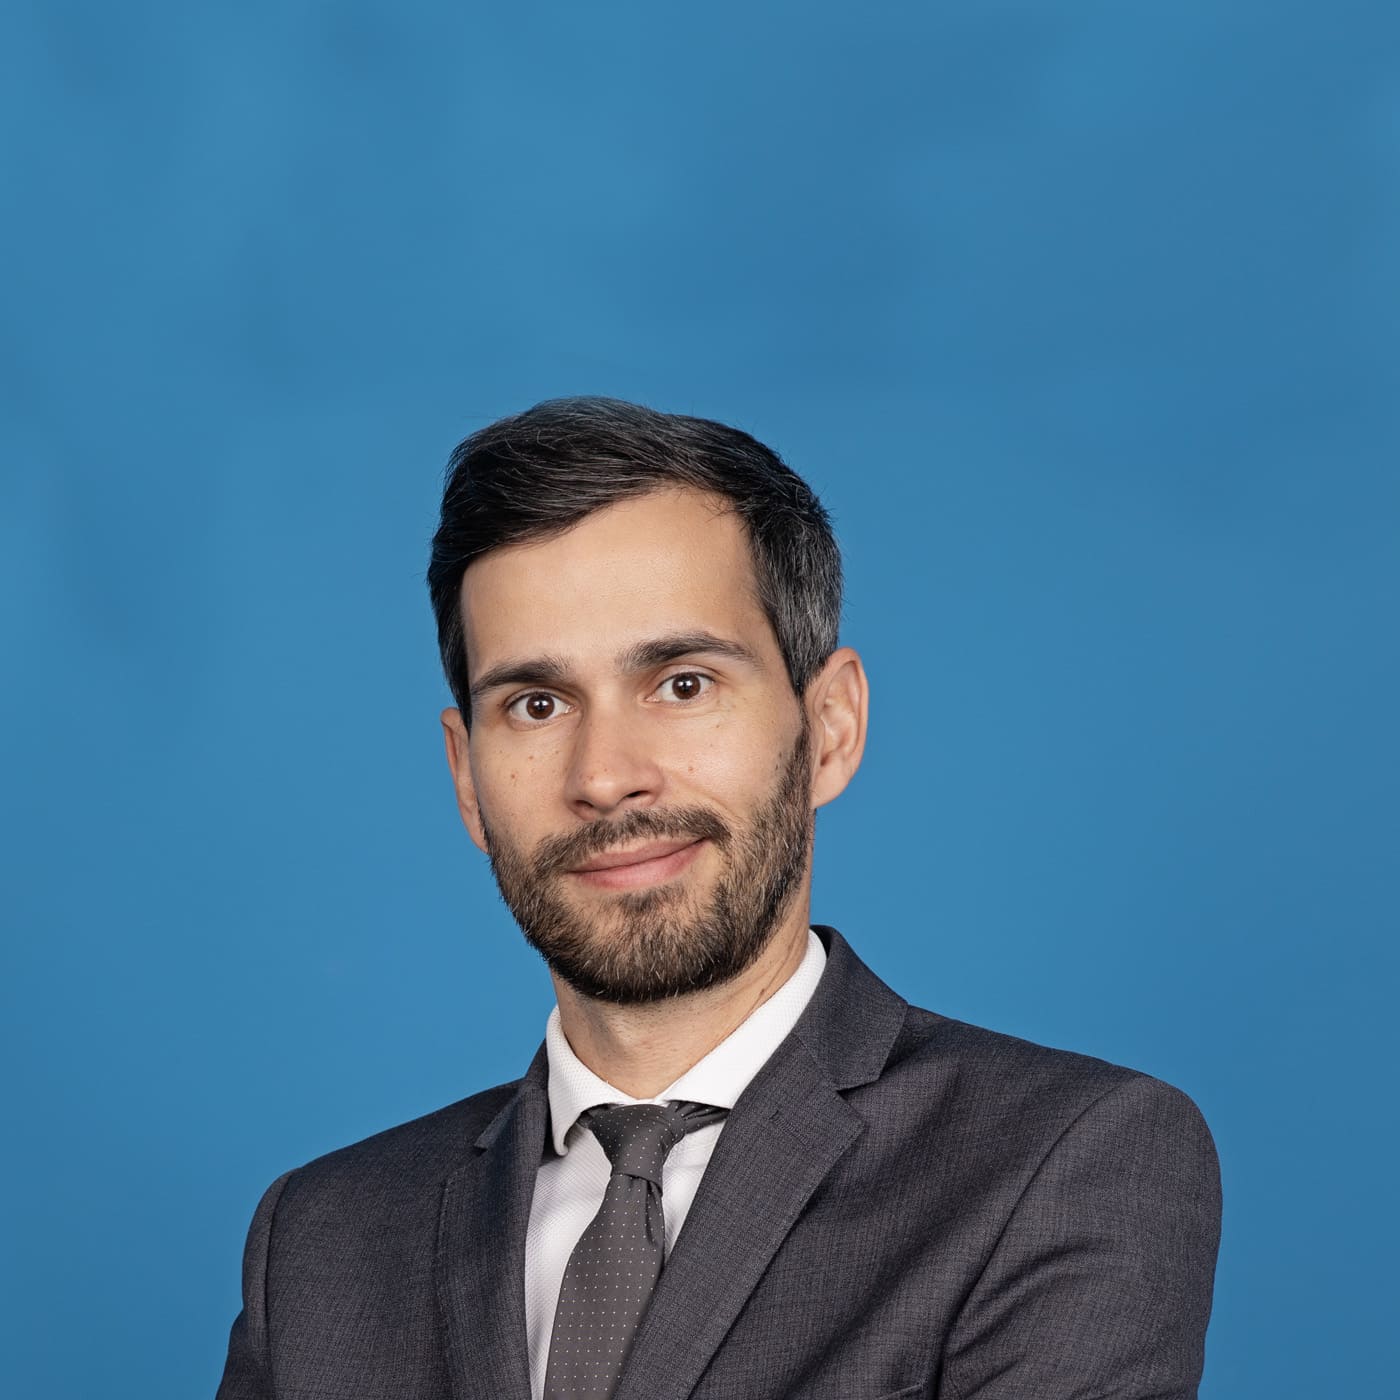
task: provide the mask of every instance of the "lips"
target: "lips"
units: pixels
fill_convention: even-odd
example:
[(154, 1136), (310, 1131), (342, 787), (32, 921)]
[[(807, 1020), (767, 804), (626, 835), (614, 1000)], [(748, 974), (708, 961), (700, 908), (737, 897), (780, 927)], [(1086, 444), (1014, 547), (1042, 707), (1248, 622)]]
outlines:
[(591, 857), (579, 865), (572, 867), (573, 873), (586, 873), (617, 869), (663, 858), (697, 843), (698, 838), (692, 836), (678, 839), (654, 841), (640, 846), (620, 851), (606, 851)]

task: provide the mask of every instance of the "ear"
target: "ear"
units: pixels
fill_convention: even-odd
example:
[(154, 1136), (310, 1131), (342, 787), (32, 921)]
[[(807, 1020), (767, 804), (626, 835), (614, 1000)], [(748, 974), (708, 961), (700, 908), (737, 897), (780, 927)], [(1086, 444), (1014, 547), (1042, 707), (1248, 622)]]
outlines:
[(843, 791), (858, 768), (863, 754), (868, 723), (869, 685), (860, 657), (850, 647), (842, 647), (832, 654), (808, 687), (804, 700), (812, 732), (813, 766), (812, 802), (814, 809), (834, 800)]
[(462, 821), (474, 843), (484, 852), (488, 850), (469, 758), (469, 736), (459, 710), (450, 706), (441, 713), (441, 721), (444, 733), (447, 759), (456, 792), (458, 806)]

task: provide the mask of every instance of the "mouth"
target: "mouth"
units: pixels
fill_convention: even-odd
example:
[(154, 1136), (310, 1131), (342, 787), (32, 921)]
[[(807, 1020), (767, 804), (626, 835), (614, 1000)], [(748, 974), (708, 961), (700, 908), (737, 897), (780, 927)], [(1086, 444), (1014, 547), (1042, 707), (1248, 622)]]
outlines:
[(692, 839), (656, 841), (628, 850), (600, 852), (569, 871), (570, 875), (587, 885), (601, 889), (625, 889), (658, 883), (672, 878), (688, 867), (697, 856), (706, 838)]

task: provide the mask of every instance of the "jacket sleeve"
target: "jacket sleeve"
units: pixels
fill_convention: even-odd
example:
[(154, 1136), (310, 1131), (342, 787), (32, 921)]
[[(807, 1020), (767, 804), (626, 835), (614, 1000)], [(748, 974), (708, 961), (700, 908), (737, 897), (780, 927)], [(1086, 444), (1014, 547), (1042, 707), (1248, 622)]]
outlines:
[(1138, 1075), (1102, 1095), (1067, 1128), (1041, 1163), (1023, 1193), (949, 1334), (939, 1395), (949, 1400), (1194, 1400), (1201, 1375), (1220, 1225), (1219, 1170), (1214, 1146), (1201, 1114), (1185, 1095), (1158, 1080)]
[(248, 1234), (243, 1258), (242, 1307), (232, 1326), (226, 1363), (216, 1400), (275, 1400), (269, 1353), (266, 1308), (267, 1268), (274, 1215), (284, 1187), (292, 1173), (286, 1173), (275, 1181), (264, 1194), (255, 1212)]

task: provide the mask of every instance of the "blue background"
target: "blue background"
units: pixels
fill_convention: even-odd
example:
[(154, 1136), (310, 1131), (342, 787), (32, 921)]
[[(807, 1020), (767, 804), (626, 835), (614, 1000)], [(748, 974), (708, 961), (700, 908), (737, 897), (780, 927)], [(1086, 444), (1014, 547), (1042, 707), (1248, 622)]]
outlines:
[(866, 655), (876, 694), (866, 768), (821, 824), (815, 910), (908, 998), (953, 1015), (1144, 1068), (1191, 1092), (1218, 1135), (1228, 1204), (1204, 1397), (1380, 1395), (1394, 1379), (1395, 993), (1400, 435), (1400, 14), (1392, 4), (1162, 3), (843, 5), (80, 4), (46, 0), (0, 20), (5, 270), (0, 296), (0, 615), (3, 619), (5, 1266), (0, 1390), (49, 1399), (212, 1396), (236, 1303), (241, 1239), (259, 1192), (287, 1166), (521, 1072), (541, 1033), (550, 991), (457, 822), (435, 717), (445, 698), (422, 577), (445, 454), (466, 431), (548, 395), (598, 391), (737, 422), (781, 450), (828, 501), (849, 559), (846, 638)]

